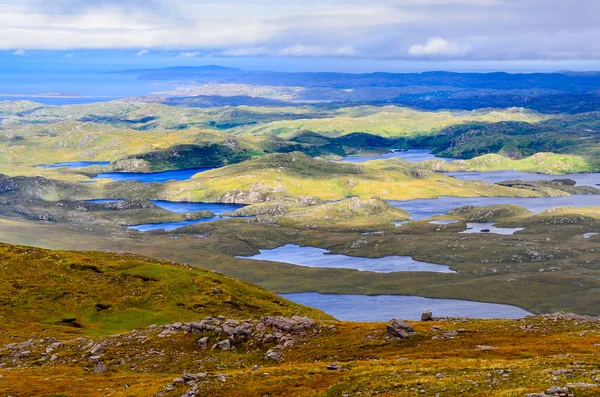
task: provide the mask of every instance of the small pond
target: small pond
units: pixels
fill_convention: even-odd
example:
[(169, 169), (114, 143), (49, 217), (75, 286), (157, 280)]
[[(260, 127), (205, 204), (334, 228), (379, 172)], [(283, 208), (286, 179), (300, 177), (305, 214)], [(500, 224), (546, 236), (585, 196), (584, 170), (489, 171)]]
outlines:
[(459, 233), (468, 234), (479, 234), (477, 233), (486, 234), (512, 235), (517, 232), (525, 229), (523, 228), (504, 228), (494, 227), (495, 223), (467, 223), (467, 230)]
[(289, 244), (270, 250), (260, 250), (260, 253), (249, 257), (237, 257), (239, 258), (270, 261), (287, 263), (301, 266), (325, 268), (335, 268), (356, 269), (362, 271), (367, 271), (387, 273), (392, 272), (424, 272), (455, 273), (448, 266), (417, 261), (408, 256), (391, 256), (379, 258), (369, 258), (355, 257), (337, 254), (330, 254), (328, 250), (314, 247), (303, 247), (291, 244)]

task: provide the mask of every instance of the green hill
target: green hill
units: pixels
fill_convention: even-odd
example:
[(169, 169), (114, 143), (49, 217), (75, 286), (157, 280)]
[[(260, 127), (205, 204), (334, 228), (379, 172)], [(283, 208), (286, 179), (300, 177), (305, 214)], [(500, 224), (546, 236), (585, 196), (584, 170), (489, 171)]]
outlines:
[(323, 313), (288, 301), (259, 287), (213, 272), (129, 254), (117, 253), (54, 251), (29, 247), (0, 244), (0, 312), (3, 318), (0, 327), (5, 336), (12, 331), (30, 331), (39, 332), (43, 329), (51, 329), (55, 332), (79, 332), (87, 334), (104, 334), (124, 331), (156, 324), (162, 324), (178, 321), (195, 321), (204, 317), (223, 315), (233, 318), (257, 318), (264, 315), (309, 316), (316, 319), (331, 319)]

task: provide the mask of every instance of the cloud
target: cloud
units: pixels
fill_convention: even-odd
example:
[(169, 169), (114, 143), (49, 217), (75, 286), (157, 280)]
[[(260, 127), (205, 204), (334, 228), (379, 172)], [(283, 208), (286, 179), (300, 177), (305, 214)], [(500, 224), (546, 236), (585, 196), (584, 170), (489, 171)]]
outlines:
[(283, 48), (277, 52), (278, 55), (287, 56), (351, 56), (356, 54), (352, 46), (346, 46), (335, 48), (329, 48), (324, 46), (318, 45), (303, 45), (299, 44), (289, 47)]
[(148, 54), (149, 52), (148, 50), (144, 49), (136, 53), (136, 56), (143, 56)]
[(177, 56), (181, 57), (188, 58), (196, 57), (200, 55), (200, 53), (198, 52), (182, 52)]
[(258, 56), (289, 57), (356, 57), (372, 59), (415, 60), (431, 59), (484, 61), (493, 60), (600, 60), (600, 25), (596, 22), (600, 11), (600, 1), (594, 0), (370, 0), (292, 0), (276, 2), (269, 0), (4, 0), (0, 4), (0, 50), (25, 50), (126, 49), (132, 51), (165, 51), (187, 57), (208, 54), (245, 57)]
[(18, 56), (22, 56), (26, 55), (26, 51), (22, 49), (18, 49), (11, 54)]
[(417, 44), (410, 47), (408, 51), (409, 55), (414, 56), (451, 56), (462, 55), (468, 51), (468, 47), (461, 47), (456, 43), (447, 41), (440, 37), (433, 37), (428, 39), (424, 45)]

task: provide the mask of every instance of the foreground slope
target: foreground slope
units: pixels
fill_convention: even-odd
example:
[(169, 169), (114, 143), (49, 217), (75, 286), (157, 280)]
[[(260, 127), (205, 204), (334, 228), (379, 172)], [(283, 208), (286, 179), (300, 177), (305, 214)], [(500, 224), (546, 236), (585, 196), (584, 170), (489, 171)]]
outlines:
[(287, 301), (263, 289), (217, 273), (124, 253), (50, 251), (37, 248), (0, 244), (0, 298), (3, 320), (0, 325), (4, 338), (14, 330), (37, 332), (46, 329), (60, 333), (103, 334), (128, 330), (139, 327), (176, 321), (195, 320), (207, 315), (226, 315), (237, 318), (251, 318), (263, 315), (309, 315), (316, 318), (329, 318), (322, 313)]

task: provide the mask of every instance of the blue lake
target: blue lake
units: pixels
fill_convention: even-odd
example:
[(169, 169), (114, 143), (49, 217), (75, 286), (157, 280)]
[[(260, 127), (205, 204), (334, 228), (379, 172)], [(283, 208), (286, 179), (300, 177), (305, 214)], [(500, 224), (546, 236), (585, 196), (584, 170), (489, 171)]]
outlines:
[(177, 229), (183, 227), (203, 223), (213, 222), (218, 220), (230, 218), (231, 217), (221, 217), (217, 216), (219, 217), (205, 218), (197, 220), (190, 220), (178, 222), (172, 222), (153, 224), (145, 224), (129, 226), (126, 228), (136, 230), (142, 232), (157, 230), (162, 230), (169, 231)]
[(92, 179), (110, 179), (116, 181), (134, 181), (146, 183), (150, 183), (157, 182), (162, 183), (171, 180), (175, 180), (179, 181), (191, 179), (195, 174), (207, 171), (214, 168), (205, 167), (207, 168), (198, 168), (177, 170), (149, 173), (118, 172), (104, 173), (99, 174)]
[[(204, 211), (209, 211), (217, 215), (219, 215), (227, 212), (231, 212), (244, 207), (246, 205), (236, 204), (213, 203), (191, 202), (178, 202), (158, 200), (151, 200), (152, 203), (159, 207), (171, 212), (178, 213), (190, 213)], [(95, 199), (86, 201), (97, 204), (108, 203), (113, 203), (119, 201), (118, 199)]]
[(539, 213), (553, 207), (579, 207), (596, 206), (600, 205), (600, 196), (596, 195), (573, 195), (575, 196), (551, 198), (519, 198), (497, 197), (481, 197), (471, 198), (449, 197), (440, 197), (436, 199), (420, 199), (404, 201), (388, 201), (388, 203), (395, 207), (404, 209), (411, 215), (411, 219), (416, 220), (425, 219), (437, 215), (442, 215), (453, 209), (467, 205), (482, 206), (512, 204), (524, 207), (535, 213)]
[(540, 174), (514, 171), (470, 172), (447, 172), (443, 174), (463, 180), (479, 180), (491, 183), (496, 183), (511, 180), (521, 180), (525, 181), (540, 180), (569, 179), (575, 180), (578, 185), (582, 185), (595, 186), (600, 184), (600, 173), (581, 173), (575, 174), (553, 175)]
[(532, 314), (516, 306), (451, 299), (435, 299), (401, 295), (386, 295), (372, 296), (340, 294), (320, 294), (312, 292), (304, 293), (281, 294), (281, 296), (294, 302), (322, 310), (340, 320), (347, 321), (374, 322), (384, 322), (394, 318), (410, 320), (420, 320), (421, 313), (426, 310), (432, 310), (434, 317), (451, 317), (489, 319), (493, 318), (506, 319), (521, 318)]
[(453, 158), (449, 158), (437, 157), (432, 154), (430, 150), (424, 149), (411, 149), (405, 151), (395, 152), (391, 152), (379, 155), (372, 156), (356, 156), (358, 155), (344, 157), (343, 161), (347, 162), (358, 163), (374, 160), (382, 160), (396, 158), (400, 158), (412, 162), (420, 162), (430, 160), (442, 160), (448, 162), (457, 160)]
[(244, 207), (246, 205), (234, 204), (215, 203), (187, 202), (175, 202), (169, 201), (153, 200), (152, 202), (157, 206), (169, 211), (177, 213), (184, 213), (204, 211), (209, 211), (217, 215), (227, 212), (231, 212)]
[(65, 162), (57, 163), (46, 165), (39, 165), (36, 167), (43, 168), (58, 168), (62, 167), (75, 168), (81, 168), (93, 166), (103, 166), (108, 165), (111, 163), (109, 162), (104, 161), (100, 162)]
[(369, 258), (355, 257), (337, 254), (330, 254), (328, 250), (312, 247), (301, 247), (297, 245), (288, 244), (271, 250), (260, 250), (260, 253), (249, 257), (237, 257), (239, 258), (280, 262), (309, 267), (355, 269), (362, 271), (383, 272), (383, 273), (396, 272), (424, 272), (455, 273), (448, 266), (417, 261), (407, 256), (391, 256), (379, 258)]
[[(218, 220), (232, 218), (220, 216), (220, 215), (227, 212), (231, 212), (243, 207), (244, 205), (231, 204), (209, 203), (173, 202), (169, 201), (153, 200), (152, 203), (161, 208), (176, 213), (191, 213), (203, 211), (209, 211), (218, 216), (215, 217), (177, 222), (172, 222), (153, 224), (145, 224), (129, 226), (128, 228), (144, 232), (155, 230), (163, 230), (168, 231), (195, 224), (213, 222)], [(92, 200), (95, 202), (108, 202), (105, 200)]]

